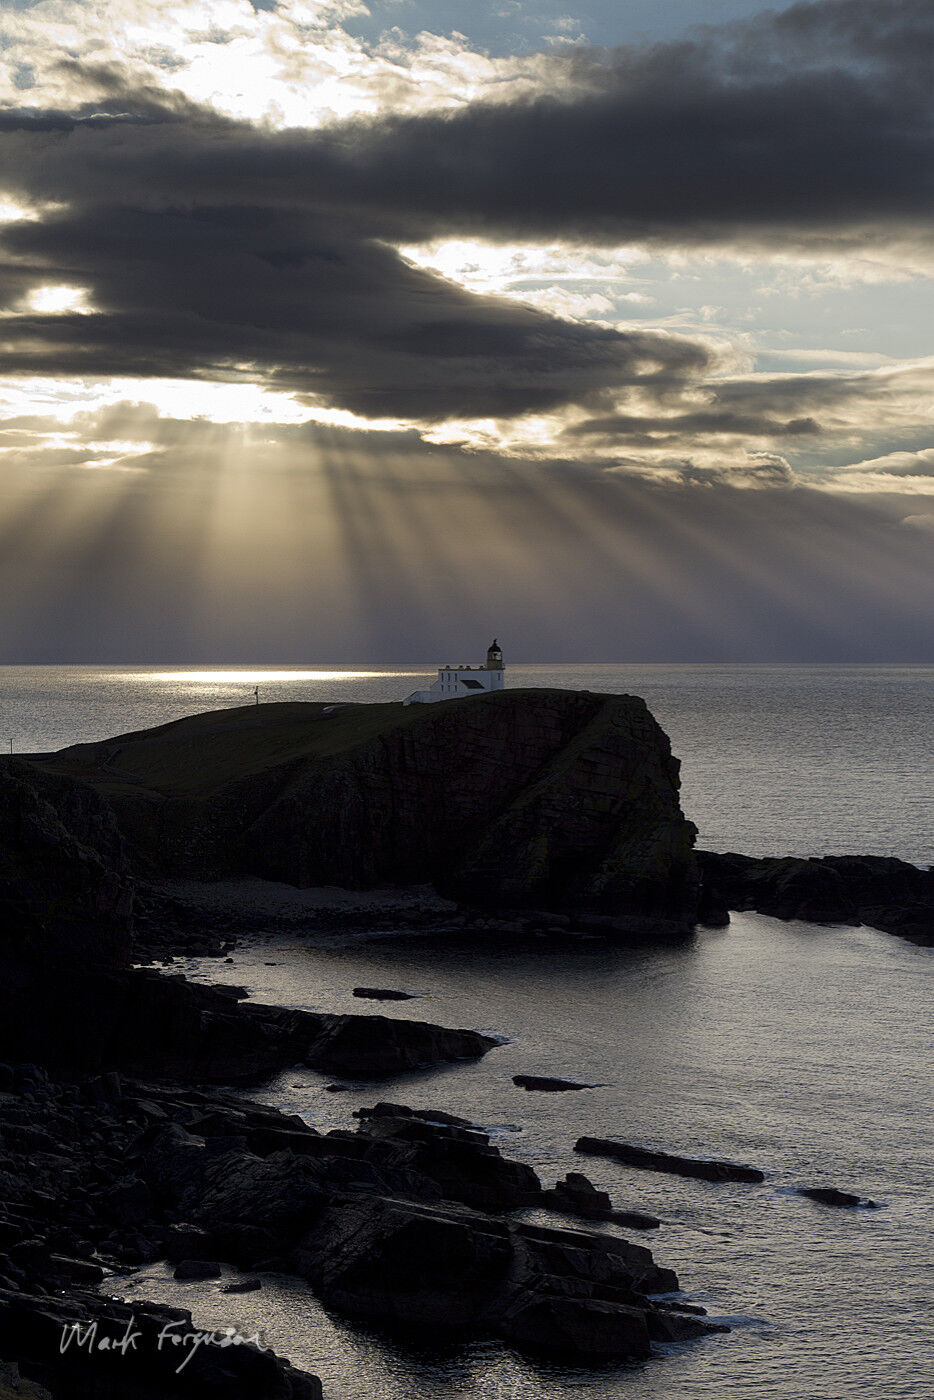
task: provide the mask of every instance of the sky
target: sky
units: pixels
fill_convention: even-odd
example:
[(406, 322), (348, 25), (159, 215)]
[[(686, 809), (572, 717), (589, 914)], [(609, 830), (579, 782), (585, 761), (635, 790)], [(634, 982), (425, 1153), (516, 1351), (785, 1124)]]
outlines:
[(934, 663), (934, 84), (934, 9), (929, 0), (823, 0), (765, 9), (755, 0), (536, 1), (372, 0), (0, 0), (0, 662), (422, 663), (478, 655), (495, 632), (514, 661)]

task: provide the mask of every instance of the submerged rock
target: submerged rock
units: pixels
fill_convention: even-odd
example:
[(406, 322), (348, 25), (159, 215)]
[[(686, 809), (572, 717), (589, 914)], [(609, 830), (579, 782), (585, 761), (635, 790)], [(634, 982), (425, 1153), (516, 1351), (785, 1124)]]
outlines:
[(583, 1136), (575, 1144), (575, 1151), (587, 1154), (611, 1157), (633, 1167), (696, 1178), (714, 1182), (731, 1181), (757, 1183), (764, 1181), (764, 1173), (758, 1169), (721, 1160), (691, 1158), (609, 1140)]

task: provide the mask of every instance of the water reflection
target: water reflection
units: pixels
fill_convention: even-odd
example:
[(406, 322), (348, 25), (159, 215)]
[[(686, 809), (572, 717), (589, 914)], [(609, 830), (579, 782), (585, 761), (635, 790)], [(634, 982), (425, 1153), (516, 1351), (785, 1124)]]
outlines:
[(148, 671), (136, 673), (120, 673), (122, 679), (141, 682), (162, 683), (203, 683), (207, 684), (270, 683), (283, 683), (366, 680), (390, 676), (421, 675), (419, 671), (322, 670), (265, 669), (244, 669), (173, 671)]

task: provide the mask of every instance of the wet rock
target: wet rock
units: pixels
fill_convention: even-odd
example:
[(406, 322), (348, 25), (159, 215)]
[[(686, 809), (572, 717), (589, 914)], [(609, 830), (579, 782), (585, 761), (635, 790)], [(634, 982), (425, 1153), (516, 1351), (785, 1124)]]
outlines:
[(647, 1213), (614, 1208), (608, 1193), (597, 1189), (583, 1173), (571, 1172), (553, 1188), (542, 1193), (541, 1203), (546, 1209), (582, 1218), (610, 1221), (638, 1229), (657, 1229), (661, 1222), (657, 1217)]
[(553, 1077), (520, 1074), (513, 1077), (513, 1083), (522, 1088), (529, 1091), (552, 1092), (564, 1092), (595, 1088), (601, 1086)]
[(650, 1355), (649, 1310), (603, 1299), (550, 1294), (531, 1293), (521, 1297), (511, 1306), (504, 1319), (503, 1335), (515, 1345), (538, 1352), (544, 1352), (560, 1357), (572, 1357), (581, 1364), (598, 1363), (610, 1360), (640, 1360)]
[(262, 1286), (261, 1280), (257, 1278), (250, 1278), (227, 1284), (222, 1287), (221, 1292), (227, 1294), (242, 1294), (260, 1290)]
[(609, 1193), (597, 1189), (583, 1173), (571, 1172), (562, 1181), (558, 1181), (553, 1189), (543, 1191), (542, 1204), (550, 1208), (585, 1217), (608, 1219), (613, 1211)]
[(179, 1262), (173, 1272), (174, 1279), (189, 1281), (206, 1280), (220, 1277), (222, 1272), (220, 1265), (216, 1261), (187, 1259)]
[(797, 1193), (825, 1205), (843, 1208), (853, 1208), (861, 1206), (868, 1208), (877, 1208), (876, 1203), (870, 1199), (862, 1198), (855, 1194), (830, 1187), (798, 1187)]
[(925, 946), (934, 946), (934, 870), (924, 870), (891, 857), (837, 856), (808, 858), (755, 858), (735, 853), (697, 852), (702, 874), (701, 918), (709, 906), (741, 910), (751, 909), (782, 919), (797, 919), (820, 923), (865, 923)]
[(575, 1144), (575, 1150), (585, 1154), (611, 1157), (633, 1167), (716, 1182), (731, 1181), (757, 1183), (764, 1181), (764, 1173), (758, 1169), (721, 1160), (690, 1158), (609, 1140), (583, 1136)]
[(711, 1322), (685, 1308), (664, 1307), (655, 1309), (647, 1315), (647, 1326), (651, 1340), (663, 1343), (685, 1341), (716, 1332), (725, 1333), (730, 1331), (728, 1326)]
[(352, 994), (355, 998), (381, 1000), (402, 1000), (413, 999), (413, 994), (398, 990), (364, 987), (354, 987)]

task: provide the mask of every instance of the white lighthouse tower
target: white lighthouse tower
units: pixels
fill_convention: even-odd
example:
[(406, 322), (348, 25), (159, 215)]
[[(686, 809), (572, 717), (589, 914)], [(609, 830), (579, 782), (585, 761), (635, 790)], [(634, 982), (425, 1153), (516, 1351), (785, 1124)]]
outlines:
[(439, 666), (437, 679), (430, 688), (414, 691), (404, 700), (403, 704), (429, 703), (487, 693), (503, 689), (505, 685), (505, 672), (502, 650), (495, 638), (487, 651), (486, 662), (482, 665)]

